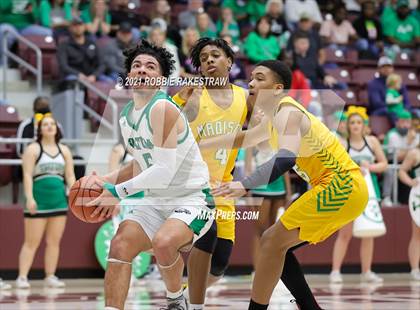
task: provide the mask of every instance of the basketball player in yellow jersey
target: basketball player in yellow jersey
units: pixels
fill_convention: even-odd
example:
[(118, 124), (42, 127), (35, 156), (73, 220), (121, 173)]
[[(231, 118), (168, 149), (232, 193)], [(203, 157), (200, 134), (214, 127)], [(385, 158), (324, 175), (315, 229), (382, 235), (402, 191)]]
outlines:
[[(241, 181), (225, 183), (212, 193), (228, 197), (237, 197), (245, 194), (246, 190), (271, 182), (293, 167), (301, 177), (311, 184), (311, 189), (304, 194), (289, 207), (277, 223), (270, 227), (262, 236), (260, 254), (257, 259), (256, 268), (249, 310), (267, 309), (274, 288), (280, 277), (295, 298), (300, 308), (305, 310), (320, 309), (307, 284), (299, 264), (292, 251), (303, 244), (321, 242), (361, 214), (368, 200), (367, 187), (359, 167), (353, 161), (333, 133), (323, 124), (286, 93), (291, 84), (291, 71), (283, 62), (272, 60), (259, 63), (252, 73), (249, 85), (249, 101), (259, 100), (257, 105), (263, 110), (265, 117), (261, 124), (247, 131), (211, 139), (201, 143), (200, 147), (212, 147), (229, 144), (235, 147), (248, 147), (269, 139), (274, 132), (278, 135), (278, 152), (271, 160), (257, 168), (255, 172)], [(273, 130), (267, 131), (267, 122), (273, 123)]]
[[(242, 88), (229, 83), (229, 72), (234, 60), (234, 53), (225, 40), (219, 39), (201, 38), (191, 50), (192, 63), (204, 77), (223, 78), (225, 82), (216, 86), (207, 86), (201, 89), (185, 88), (173, 97), (174, 101), (180, 105), (185, 105), (183, 112), (187, 117), (194, 135), (197, 141), (210, 137), (227, 134), (241, 130), (247, 116), (246, 91)], [(190, 308), (199, 310), (204, 302), (206, 286), (212, 284), (222, 277), (227, 268), (235, 237), (234, 200), (221, 197), (215, 200), (217, 212), (223, 212), (226, 217), (216, 216), (217, 228), (217, 240), (214, 230), (208, 233), (201, 242), (196, 243), (190, 255), (189, 263), (188, 270), (189, 280)], [(238, 151), (224, 148), (220, 148), (216, 150), (201, 150), (202, 156), (209, 168), (211, 186), (216, 187), (222, 182), (229, 182), (233, 180), (232, 172)], [(210, 270), (210, 274), (207, 282), (207, 277)]]

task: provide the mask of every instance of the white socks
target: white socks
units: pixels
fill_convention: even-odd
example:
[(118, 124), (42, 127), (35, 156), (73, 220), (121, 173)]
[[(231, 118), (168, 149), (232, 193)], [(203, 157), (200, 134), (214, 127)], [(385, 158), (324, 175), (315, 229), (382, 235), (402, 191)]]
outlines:
[(175, 299), (181, 296), (183, 292), (183, 291), (182, 287), (178, 292), (171, 292), (167, 290), (166, 293), (166, 297), (171, 299)]
[(106, 307), (105, 306), (104, 310), (118, 310), (120, 309), (113, 307), (108, 307), (110, 306)]
[(190, 304), (189, 307), (190, 310), (202, 310), (204, 309), (204, 305), (202, 304)]

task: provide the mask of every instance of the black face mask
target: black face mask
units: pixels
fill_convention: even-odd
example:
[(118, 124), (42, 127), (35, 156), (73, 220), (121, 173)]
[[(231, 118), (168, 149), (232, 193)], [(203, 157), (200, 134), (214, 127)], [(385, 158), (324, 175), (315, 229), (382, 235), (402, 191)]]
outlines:
[(51, 112), (49, 107), (46, 107), (39, 109), (35, 111), (35, 113), (39, 113), (44, 114)]
[(408, 132), (408, 128), (400, 128), (396, 127), (396, 129), (401, 136), (406, 136)]
[(402, 12), (397, 12), (397, 15), (400, 20), (404, 20), (409, 14), (410, 13)]

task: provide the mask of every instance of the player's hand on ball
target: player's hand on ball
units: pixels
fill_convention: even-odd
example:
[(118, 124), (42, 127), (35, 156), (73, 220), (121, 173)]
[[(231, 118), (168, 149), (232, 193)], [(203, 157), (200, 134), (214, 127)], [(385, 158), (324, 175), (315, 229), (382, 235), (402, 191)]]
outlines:
[(223, 196), (227, 198), (231, 198), (240, 197), (246, 195), (247, 192), (241, 182), (230, 182), (226, 183), (223, 183), (218, 187), (213, 190), (212, 191), (212, 195), (217, 196)]
[(26, 208), (28, 209), (29, 213), (33, 215), (34, 214), (36, 213), (37, 207), (36, 201), (32, 198), (33, 199), (28, 199), (26, 203)]
[[(89, 202), (86, 206), (91, 207), (95, 207), (95, 211), (91, 215), (92, 218), (98, 216), (102, 219), (111, 217), (114, 213), (114, 210), (119, 201), (118, 199), (114, 197), (112, 193), (105, 189), (103, 189), (102, 194), (93, 200)], [(95, 179), (95, 185), (103, 188), (104, 182), (99, 179)]]

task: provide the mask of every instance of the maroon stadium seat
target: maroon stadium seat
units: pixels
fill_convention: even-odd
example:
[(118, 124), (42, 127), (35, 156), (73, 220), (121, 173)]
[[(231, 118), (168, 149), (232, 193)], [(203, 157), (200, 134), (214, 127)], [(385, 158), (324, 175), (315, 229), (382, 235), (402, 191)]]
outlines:
[[(40, 48), (42, 53), (42, 70), (44, 79), (53, 79), (58, 77), (58, 68), (56, 52), (56, 46), (55, 42), (52, 37), (38, 36), (25, 36), (25, 38), (32, 42)], [(36, 67), (36, 53), (25, 45), (20, 43), (18, 46), (18, 52), (21, 57), (26, 61), (35, 67)], [(34, 77), (34, 75), (24, 68), (22, 68), (21, 71), (24, 78)]]
[(377, 70), (373, 68), (361, 68), (353, 70), (352, 75), (351, 81), (348, 83), (353, 85), (357, 85), (361, 88), (366, 88), (368, 82), (375, 78), (376, 73), (377, 75)]
[(5, 104), (1, 105), (0, 106), (0, 136), (5, 137), (9, 137), (16, 136), (17, 129), (19, 125), (20, 122), (18, 114), (16, 109), (12, 106)]
[(347, 69), (339, 68), (335, 68), (333, 69), (328, 69), (326, 70), (326, 74), (333, 76), (337, 81), (342, 82), (347, 84), (350, 82), (351, 78), (350, 71)]
[(369, 99), (367, 90), (360, 90), (358, 93), (358, 98), (360, 105), (367, 106), (369, 105)]
[(412, 60), (413, 62), (413, 57), (411, 57), (406, 53), (401, 53), (397, 54), (394, 60), (394, 67), (397, 68), (402, 68), (413, 67)]
[(419, 89), (420, 87), (420, 82), (418, 76), (418, 75), (415, 69), (397, 69), (396, 68), (395, 73), (400, 75), (402, 78), (403, 83), (409, 88)]
[(377, 116), (373, 115), (375, 116), (370, 116), (370, 125), (372, 132), (375, 136), (379, 136), (384, 135), (391, 129), (391, 125), (387, 117), (385, 116)]
[(356, 91), (351, 89), (346, 89), (348, 90), (340, 90), (335, 92), (344, 100), (346, 105), (362, 105), (358, 100), (357, 93)]
[(419, 108), (420, 108), (420, 91), (413, 90), (409, 90), (411, 91), (408, 91), (408, 96), (410, 104), (414, 107)]

